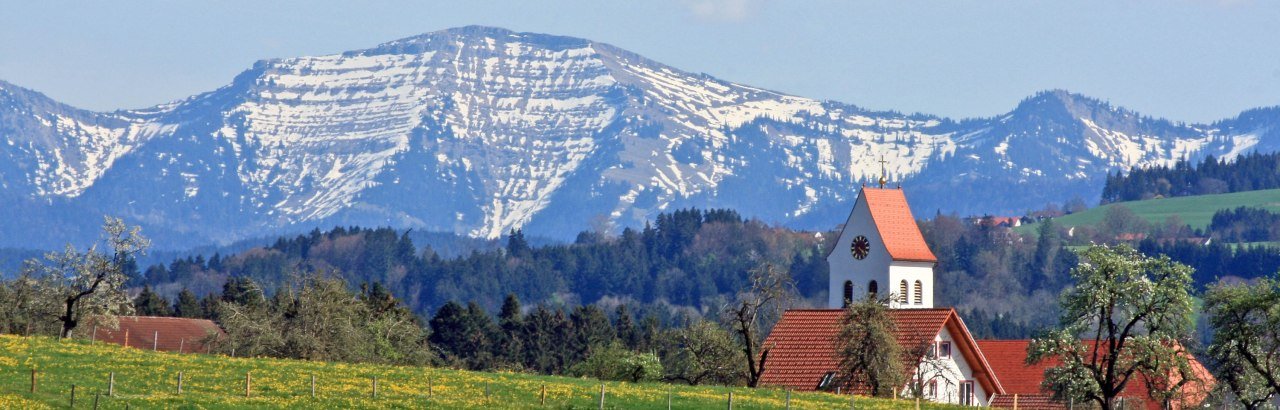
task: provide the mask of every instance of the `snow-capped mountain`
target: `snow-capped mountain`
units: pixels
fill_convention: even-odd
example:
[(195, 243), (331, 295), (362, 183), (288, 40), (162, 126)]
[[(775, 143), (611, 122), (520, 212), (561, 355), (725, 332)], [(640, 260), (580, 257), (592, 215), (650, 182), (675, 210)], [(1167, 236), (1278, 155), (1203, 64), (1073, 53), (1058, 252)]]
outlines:
[(62, 105), (34, 92), (0, 81), (0, 205), (6, 210), (0, 230), (27, 235), (3, 235), (0, 246), (47, 245), (90, 238), (102, 214), (119, 215), (142, 225), (164, 245), (181, 246), (298, 231), (337, 224), (388, 225), (494, 238), (518, 227), (535, 234), (566, 238), (593, 225), (634, 226), (662, 211), (686, 207), (730, 207), (750, 216), (805, 228), (828, 228), (842, 220), (860, 182), (878, 177), (883, 164), (891, 179), (906, 186), (918, 211), (999, 212), (1036, 207), (1075, 196), (1096, 200), (1104, 173), (1132, 166), (1280, 148), (1280, 109), (1260, 109), (1210, 126), (1156, 120), (1061, 90), (1035, 95), (1004, 116), (958, 121), (930, 116), (869, 111), (852, 105), (792, 96), (682, 71), (618, 48), (589, 40), (466, 26), (394, 41), (369, 49), (324, 56), (260, 61), (221, 89), (144, 110), (94, 113)]

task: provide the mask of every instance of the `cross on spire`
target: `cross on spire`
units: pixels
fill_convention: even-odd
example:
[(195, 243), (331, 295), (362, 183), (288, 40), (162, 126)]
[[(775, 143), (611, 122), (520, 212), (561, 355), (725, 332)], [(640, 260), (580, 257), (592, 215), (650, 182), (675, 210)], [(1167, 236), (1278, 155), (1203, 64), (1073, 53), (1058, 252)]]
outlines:
[(879, 161), (878, 161), (881, 165), (881, 176), (879, 180), (879, 186), (882, 190), (887, 183), (887, 174), (886, 170), (885, 165), (888, 162), (884, 160), (884, 156), (882, 154)]

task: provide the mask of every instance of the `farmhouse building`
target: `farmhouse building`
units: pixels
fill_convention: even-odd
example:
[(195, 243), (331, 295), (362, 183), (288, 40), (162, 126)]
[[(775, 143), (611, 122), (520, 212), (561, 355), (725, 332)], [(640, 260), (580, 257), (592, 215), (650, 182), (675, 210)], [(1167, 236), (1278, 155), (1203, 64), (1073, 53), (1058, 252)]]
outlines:
[[(1011, 408), (1028, 409), (1068, 409), (1069, 403), (1053, 402), (1050, 394), (1041, 390), (1041, 384), (1045, 370), (1061, 362), (1051, 359), (1028, 365), (1024, 359), (1031, 340), (978, 340), (978, 346), (991, 359), (990, 363), (993, 369), (1004, 381), (1006, 393), (993, 398), (993, 406)], [(1214, 386), (1212, 374), (1198, 361), (1190, 357), (1191, 371), (1195, 377), (1182, 387), (1179, 395), (1167, 405), (1150, 397), (1150, 383), (1157, 382), (1140, 377), (1135, 377), (1118, 396), (1125, 408), (1143, 408), (1151, 410), (1169, 409), (1174, 410), (1194, 407), (1208, 397)], [(1178, 381), (1176, 374), (1159, 382)]]
[[(896, 390), (899, 396), (962, 405), (1032, 408), (1062, 408), (1064, 404), (1051, 401), (1051, 396), (1040, 388), (1045, 369), (1056, 364), (1049, 360), (1035, 365), (1025, 365), (1027, 341), (974, 341), (963, 320), (952, 307), (934, 307), (934, 267), (937, 261), (921, 233), (902, 190), (883, 188), (883, 178), (880, 188), (863, 187), (827, 261), (830, 267), (828, 308), (787, 310), (763, 343), (767, 353), (761, 384), (804, 390), (821, 390), (866, 393), (866, 387), (849, 385), (838, 377), (837, 338), (846, 306), (870, 294), (889, 298), (889, 315), (895, 326), (894, 337), (902, 348), (910, 383)], [(1206, 371), (1196, 371), (1207, 382), (1185, 386), (1185, 401), (1199, 402), (1212, 385), (1212, 378)], [(1147, 399), (1145, 384), (1125, 390), (1129, 400)], [(1192, 358), (1195, 369), (1205, 369)], [(1142, 404), (1151, 407), (1149, 398)], [(1178, 409), (1184, 403), (1172, 403)]]
[(212, 337), (220, 337), (225, 335), (222, 329), (212, 321), (205, 319), (198, 319), (167, 317), (135, 316), (120, 316), (118, 329), (96, 328), (87, 329), (94, 340), (136, 348), (181, 353), (206, 352), (205, 341)]

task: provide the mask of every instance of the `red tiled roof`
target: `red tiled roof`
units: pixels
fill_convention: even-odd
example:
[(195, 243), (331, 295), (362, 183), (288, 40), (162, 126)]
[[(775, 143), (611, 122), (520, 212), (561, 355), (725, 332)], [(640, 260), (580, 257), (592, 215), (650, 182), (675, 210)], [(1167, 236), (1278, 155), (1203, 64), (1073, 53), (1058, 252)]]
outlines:
[(902, 189), (888, 189), (863, 187), (861, 193), (867, 203), (873, 220), (892, 259), (902, 261), (937, 262), (937, 258), (931, 251), (926, 243), (912, 214)]
[[(1018, 408), (1033, 408), (1023, 403), (1023, 398), (1046, 401), (1051, 393), (1041, 390), (1045, 369), (1061, 364), (1059, 359), (1048, 358), (1035, 364), (1026, 364), (1027, 350), (1030, 340), (978, 340), (978, 345), (988, 359), (992, 369), (1004, 386), (1008, 394), (1027, 395), (1020, 396)], [(1185, 401), (1192, 404), (1198, 403), (1205, 398), (1215, 382), (1211, 374), (1194, 357), (1190, 357), (1192, 368), (1198, 378), (1207, 382), (1191, 383), (1184, 387)], [(1140, 378), (1134, 378), (1119, 395), (1127, 400), (1140, 400), (1148, 409), (1159, 410), (1162, 406), (1148, 397), (1148, 384)], [(993, 401), (993, 407), (1003, 407), (1012, 408), (1012, 396), (999, 400), (1007, 400), (1007, 406), (997, 405), (1005, 401)], [(1055, 407), (1034, 407), (1037, 408), (1064, 408), (1060, 403)], [(1182, 408), (1181, 403), (1175, 403), (1175, 408)]]
[(1059, 364), (1058, 360), (1048, 359), (1034, 365), (1026, 364), (1028, 340), (978, 340), (977, 342), (1008, 394), (1042, 394), (1041, 383), (1045, 369)]
[[(836, 371), (838, 367), (835, 340), (839, 332), (844, 310), (838, 309), (787, 310), (764, 342), (764, 346), (770, 350), (760, 384), (785, 386), (800, 390), (815, 390), (822, 378), (828, 373)], [(930, 344), (946, 325), (957, 338), (957, 347), (976, 370), (988, 368), (959, 317), (952, 308), (936, 308), (932, 309), (893, 309), (888, 311), (896, 326), (895, 337), (904, 350), (913, 351), (914, 347)], [(999, 382), (980, 370), (974, 373), (979, 376), (988, 392), (1000, 392)], [(908, 357), (907, 361), (915, 361), (919, 357)]]
[(112, 330), (104, 328), (88, 329), (95, 340), (137, 348), (176, 352), (204, 352), (205, 348), (202, 341), (211, 334), (224, 335), (222, 329), (210, 320), (166, 317), (134, 316), (120, 316), (118, 330)]

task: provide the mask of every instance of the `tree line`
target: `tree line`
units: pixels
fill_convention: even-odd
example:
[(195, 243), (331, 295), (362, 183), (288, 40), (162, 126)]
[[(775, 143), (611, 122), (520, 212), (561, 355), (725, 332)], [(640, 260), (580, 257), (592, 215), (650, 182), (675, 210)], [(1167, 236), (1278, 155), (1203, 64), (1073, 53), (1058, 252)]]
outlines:
[[(595, 304), (611, 309), (619, 304), (631, 305), (634, 311), (668, 312), (654, 315), (665, 325), (674, 325), (681, 313), (712, 318), (750, 284), (749, 272), (764, 262), (787, 272), (795, 284), (798, 306), (825, 306), (828, 282), (826, 255), (837, 233), (793, 231), (742, 218), (728, 210), (685, 210), (659, 215), (651, 226), (614, 235), (584, 231), (574, 243), (532, 246), (519, 230), (509, 233), (504, 247), (444, 259), (429, 248), (417, 248), (408, 232), (384, 228), (341, 227), (280, 239), (268, 246), (229, 255), (193, 255), (139, 269), (130, 258), (122, 268), (132, 293), (144, 299), (136, 310), (153, 316), (211, 317), (225, 287), (250, 280), (267, 295), (296, 284), (298, 272), (322, 272), (346, 282), (350, 288), (379, 285), (418, 315), (427, 318), (449, 302), (474, 303), (487, 312), (498, 313), (505, 295), (512, 294), (532, 306), (547, 305), (562, 309)], [(1014, 235), (990, 224), (970, 223), (956, 216), (939, 214), (932, 219), (919, 221), (924, 237), (939, 259), (936, 297), (940, 304), (955, 306), (971, 318), (970, 328), (980, 337), (1030, 337), (1038, 323), (1055, 314), (1056, 304), (1030, 303), (1056, 294), (1065, 284), (1066, 272), (1074, 262), (1074, 254), (1063, 248), (1074, 243), (1057, 227), (1046, 227), (1037, 238)]]
[(826, 290), (825, 235), (795, 231), (741, 218), (735, 211), (688, 209), (658, 215), (653, 224), (640, 229), (624, 229), (619, 235), (583, 231), (574, 243), (532, 246), (519, 229), (510, 232), (502, 249), (478, 250), (453, 258), (444, 258), (429, 248), (417, 249), (407, 232), (384, 228), (340, 227), (277, 240), (274, 244), (233, 255), (191, 256), (147, 267), (129, 283), (134, 287), (149, 285), (156, 292), (172, 297), (185, 288), (199, 296), (217, 292), (229, 278), (248, 277), (270, 292), (290, 280), (288, 272), (322, 270), (337, 274), (353, 286), (365, 283), (381, 283), (415, 312), (427, 316), (449, 301), (474, 302), (490, 312), (498, 311), (507, 293), (535, 303), (550, 302), (572, 307), (596, 302), (669, 305), (706, 313), (716, 310), (747, 285), (746, 273), (764, 259), (791, 273), (801, 293), (818, 299)]
[(1135, 167), (1125, 172), (1118, 171), (1106, 177), (1101, 197), (1103, 204), (1109, 203), (1166, 197), (1204, 195), (1280, 188), (1280, 153), (1260, 153), (1255, 152), (1232, 158), (1217, 158), (1211, 155), (1196, 164), (1184, 158), (1169, 166)]

